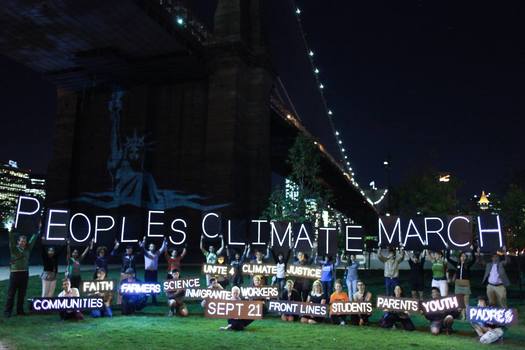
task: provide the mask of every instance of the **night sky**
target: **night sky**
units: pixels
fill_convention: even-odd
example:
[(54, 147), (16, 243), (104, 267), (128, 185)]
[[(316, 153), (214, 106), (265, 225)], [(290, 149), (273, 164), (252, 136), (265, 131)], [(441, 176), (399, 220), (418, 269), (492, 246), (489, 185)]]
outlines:
[[(391, 154), (393, 183), (398, 183), (414, 172), (427, 167), (450, 172), (463, 183), (463, 196), (485, 191), (502, 192), (514, 171), (524, 169), (525, 81), (524, 12), (517, 1), (487, 3), (460, 1), (332, 1), (298, 1), (303, 25), (320, 71), (329, 105), (334, 112), (337, 129), (341, 132), (358, 181), (363, 186), (375, 179), (378, 186), (385, 186), (385, 171), (382, 164), (387, 155)], [(21, 166), (45, 174), (51, 155), (51, 143), (55, 110), (55, 88), (29, 70), (0, 56), (0, 96), (2, 135), (0, 143), (0, 161), (11, 159), (18, 160)], [(285, 85), (301, 118), (307, 127), (331, 149), (335, 148), (333, 136), (323, 112), (294, 14), (292, 2), (288, 0), (270, 0), (265, 3), (265, 22), (275, 70)], [(202, 1), (201, 8), (214, 1)]]

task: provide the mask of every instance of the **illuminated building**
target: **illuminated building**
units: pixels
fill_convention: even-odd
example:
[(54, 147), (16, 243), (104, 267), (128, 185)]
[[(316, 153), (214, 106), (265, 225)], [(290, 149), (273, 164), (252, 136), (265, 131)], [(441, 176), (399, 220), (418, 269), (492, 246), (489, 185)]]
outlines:
[(30, 171), (21, 169), (18, 166), (17, 162), (11, 160), (5, 164), (0, 164), (0, 220), (4, 225), (8, 225), (13, 220), (13, 216), (16, 210), (17, 203), (19, 195), (26, 195), (42, 199), (45, 199), (45, 180), (41, 177), (32, 175)]

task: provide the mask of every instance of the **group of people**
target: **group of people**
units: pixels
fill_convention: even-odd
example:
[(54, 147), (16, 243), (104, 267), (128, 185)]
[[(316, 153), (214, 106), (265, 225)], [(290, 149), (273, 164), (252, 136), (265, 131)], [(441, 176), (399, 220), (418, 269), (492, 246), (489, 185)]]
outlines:
[[(337, 254), (334, 259), (328, 255), (320, 259), (313, 249), (309, 257), (305, 252), (290, 251), (276, 254), (271, 246), (267, 246), (266, 251), (253, 249), (247, 244), (242, 252), (230, 250), (224, 243), (224, 239), (220, 235), (221, 245), (217, 250), (214, 245), (204, 246), (204, 236), (199, 243), (207, 264), (224, 264), (233, 267), (233, 273), (229, 276), (206, 276), (207, 288), (224, 289), (231, 283), (231, 296), (235, 300), (240, 298), (240, 286), (245, 283), (241, 266), (246, 262), (257, 264), (268, 263), (272, 255), (278, 272), (269, 282), (266, 276), (251, 275), (249, 284), (256, 287), (271, 285), (278, 287), (280, 300), (299, 301), (320, 304), (355, 301), (360, 302), (372, 300), (372, 294), (359, 277), (359, 262), (355, 255)], [(451, 257), (450, 252), (406, 252), (402, 248), (390, 248), (385, 256), (380, 248), (376, 253), (378, 258), (384, 265), (385, 292), (387, 296), (404, 297), (399, 281), (400, 263), (407, 257), (410, 268), (411, 297), (422, 300), (425, 287), (424, 278), (424, 266), (426, 259), (430, 259), (432, 272), (431, 293), (432, 300), (449, 295), (449, 282), (454, 282), (454, 294), (463, 296), (465, 305), (469, 305), (471, 269), (476, 262), (486, 266), (482, 283), (487, 283), (487, 296), (478, 297), (478, 305), (506, 307), (506, 288), (510, 283), (504, 268), (508, 261), (508, 254), (502, 262), (498, 254), (493, 254), (490, 262), (485, 262), (473, 248), (470, 253), (460, 252), (456, 259)], [(59, 297), (78, 297), (81, 283), (81, 263), (88, 254), (94, 254), (94, 266), (93, 279), (100, 281), (107, 279), (109, 258), (121, 255), (120, 283), (140, 283), (136, 276), (138, 260), (143, 256), (144, 262), (144, 283), (158, 283), (159, 257), (164, 254), (167, 265), (167, 280), (180, 278), (181, 261), (186, 254), (186, 247), (180, 254), (176, 248), (168, 252), (166, 239), (158, 250), (153, 242), (146, 247), (146, 237), (139, 244), (139, 252), (132, 246), (126, 246), (123, 252), (119, 253), (120, 242), (116, 241), (111, 251), (102, 245), (95, 249), (93, 241), (81, 251), (77, 248), (72, 249), (68, 241), (64, 250), (42, 246), (43, 272), (41, 276), (42, 284), (42, 297), (54, 297), (58, 275), (58, 258), (66, 251), (67, 268)], [(11, 273), (4, 315), (10, 318), (14, 305), (14, 296), (18, 293), (16, 309), (18, 315), (25, 315), (23, 305), (27, 288), (29, 255), (38, 238), (37, 233), (28, 239), (25, 235), (15, 236), (14, 232), (9, 232)], [(158, 304), (155, 293), (118, 294), (116, 303), (121, 305), (123, 315), (129, 315), (146, 307), (149, 294), (153, 304)], [(454, 320), (460, 316), (459, 311), (428, 315), (432, 335), (451, 331)], [(321, 270), (321, 278), (312, 282), (306, 278), (287, 279), (286, 270), (292, 255), (292, 264), (303, 266), (318, 265)], [(406, 330), (415, 330), (409, 314), (405, 312), (385, 311), (379, 322), (382, 328), (395, 328), (398, 323)], [(184, 302), (184, 290), (171, 290), (166, 293), (169, 308), (168, 315), (188, 316), (188, 309)], [(492, 324), (472, 324), (482, 342), (494, 341), (502, 336), (503, 329)], [(90, 311), (93, 317), (111, 317), (113, 313), (111, 307), (114, 292), (97, 292), (89, 295), (102, 297), (103, 308)], [(299, 317), (288, 314), (281, 314), (282, 320), (288, 322), (299, 320), (307, 325), (328, 321), (319, 317)], [(241, 330), (251, 322), (246, 320), (229, 320), (228, 325), (222, 328)], [(369, 314), (350, 316), (350, 323), (354, 325), (368, 325)], [(83, 319), (82, 313), (74, 310), (61, 312), (62, 319)], [(345, 325), (348, 321), (345, 316), (331, 315), (329, 321), (336, 324)], [(336, 268), (343, 264), (345, 268), (343, 280), (336, 279)]]

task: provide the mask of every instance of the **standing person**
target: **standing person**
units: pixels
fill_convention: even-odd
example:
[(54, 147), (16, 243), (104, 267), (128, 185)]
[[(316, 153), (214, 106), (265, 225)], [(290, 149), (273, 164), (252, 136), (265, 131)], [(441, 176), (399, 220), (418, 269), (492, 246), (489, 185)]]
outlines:
[(424, 282), (424, 266), (425, 262), (426, 250), (424, 250), (421, 254), (418, 252), (414, 252), (409, 255), (410, 276), (411, 286), (411, 294), (413, 299), (423, 300)]
[[(352, 297), (353, 302), (372, 302), (372, 293), (366, 290), (366, 287), (363, 281), (358, 281), (357, 286), (357, 291)], [(368, 325), (368, 320), (371, 315), (369, 314), (355, 314), (351, 316), (351, 324), (356, 325), (362, 326), (363, 325)]]
[[(334, 286), (335, 290), (330, 296), (330, 305), (331, 303), (340, 302), (349, 302), (350, 300), (347, 293), (343, 291), (342, 283), (338, 278), (335, 282)], [(344, 326), (346, 323), (346, 316), (344, 315), (331, 315), (330, 318), (331, 316), (332, 323), (337, 324)]]
[(492, 254), (491, 262), (487, 263), (482, 259), (479, 259), (480, 263), (485, 266), (485, 271), (482, 283), (487, 283), (486, 290), (490, 306), (498, 306), (503, 308), (507, 308), (507, 298), (506, 287), (510, 285), (510, 282), (505, 270), (505, 267), (510, 260), (504, 249), (505, 259), (504, 261), (500, 261), (500, 256), (496, 253)]
[[(435, 335), (439, 335), (444, 330), (448, 336), (452, 331), (452, 327), (454, 320), (460, 313), (456, 310), (452, 311), (447, 311), (429, 314), (424, 316), (430, 321), (430, 330), (431, 334)], [(440, 289), (436, 287), (432, 287), (431, 295), (433, 300), (437, 300), (442, 297)]]
[[(141, 310), (146, 306), (148, 297), (147, 298), (147, 294), (141, 293), (127, 293), (122, 295), (122, 315), (129, 315), (133, 314), (137, 311)], [(126, 278), (121, 281), (121, 286), (126, 283), (140, 283), (141, 281), (135, 278), (135, 272), (132, 268), (128, 268), (125, 272)]]
[[(62, 282), (62, 288), (63, 290), (59, 293), (58, 297), (71, 298), (80, 296), (78, 288), (71, 288), (71, 281), (66, 277)], [(78, 310), (64, 310), (59, 312), (60, 318), (63, 320), (73, 320), (78, 321), (84, 319), (83, 314)]]
[(71, 253), (70, 241), (66, 239), (66, 259), (67, 261), (66, 276), (70, 281), (72, 288), (80, 288), (81, 280), (81, 271), (80, 269), (81, 263), (88, 253), (91, 248), (89, 244), (80, 255), (78, 248), (77, 250), (76, 247)]
[[(244, 263), (248, 250), (248, 245), (245, 245), (244, 251), (242, 255), (237, 251), (235, 251), (234, 256), (234, 257), (230, 262), (230, 266), (232, 266), (233, 270), (233, 274), (231, 278), (233, 287), (234, 286), (240, 286), (244, 283), (243, 279), (242, 270), (242, 266)], [(227, 250), (228, 256), (229, 254), (229, 250)]]
[(465, 310), (469, 305), (469, 300), (471, 292), (471, 285), (470, 281), (471, 277), (471, 267), (476, 263), (476, 259), (472, 246), (472, 258), (467, 260), (466, 252), (460, 252), (459, 257), (457, 261), (450, 257), (450, 250), (447, 250), (446, 257), (448, 263), (455, 267), (455, 273), (454, 280), (455, 285), (454, 294), (457, 295), (463, 296), (465, 308), (461, 312), (463, 320), (465, 317)]
[(29, 275), (28, 268), (30, 255), (40, 233), (41, 224), (39, 223), (38, 232), (32, 235), (28, 242), (26, 235), (19, 235), (17, 239), (12, 229), (8, 231), (10, 255), (10, 271), (9, 284), (4, 312), (5, 317), (9, 318), (11, 316), (14, 303), (15, 294), (17, 294), (17, 301), (16, 305), (17, 309), (17, 315), (26, 315), (23, 306), (28, 284)]
[[(323, 294), (322, 287), (320, 280), (315, 280), (312, 285), (312, 289), (307, 298), (306, 302), (311, 303), (322, 304), (326, 304), (326, 300)], [(324, 317), (320, 317), (303, 316), (301, 319), (301, 323), (305, 323), (312, 324), (320, 323), (324, 321)]]
[[(308, 297), (310, 290), (310, 280), (307, 278), (295, 278), (295, 287), (301, 297), (301, 301), (306, 301)], [(297, 252), (297, 254), (294, 250), (295, 261), (292, 263), (295, 265), (302, 266), (313, 265), (316, 258), (314, 252), (313, 248), (309, 258), (305, 253), (301, 251)], [(326, 295), (324, 299), (327, 299)]]
[[(187, 317), (189, 313), (186, 305), (184, 302), (185, 293), (185, 289), (176, 289), (165, 292), (168, 300), (169, 313), (168, 311), (168, 317), (176, 316), (177, 314), (183, 317)], [(167, 279), (170, 280), (178, 280), (180, 276), (179, 271), (175, 269), (176, 270), (172, 270)]]
[(344, 279), (346, 283), (348, 294), (351, 298), (357, 291), (358, 274), (359, 264), (356, 258), (356, 254), (346, 255), (347, 259), (346, 260), (342, 260), (342, 262), (346, 262), (346, 266)]
[[(228, 275), (218, 275), (214, 277), (216, 278), (218, 283), (224, 288), (228, 287), (229, 281)], [(226, 265), (228, 264), (227, 257), (222, 254), (219, 254), (217, 258), (217, 265)], [(227, 245), (226, 247), (226, 252), (227, 250)]]
[[(300, 297), (298, 293), (293, 287), (294, 287), (294, 282), (291, 280), (287, 280), (289, 281), (286, 281), (284, 290), (282, 291), (280, 300), (289, 301), (300, 301)], [(288, 322), (292, 322), (297, 319), (297, 316), (290, 314), (283, 313), (280, 318), (284, 321)]]
[[(253, 322), (253, 320), (233, 319), (228, 319), (228, 325), (223, 327), (220, 327), (220, 330), (232, 330), (243, 331), (247, 326)], [(241, 300), (240, 295), (240, 288), (236, 286), (234, 286), (231, 290), (231, 296), (230, 300), (234, 301), (238, 301)]]
[(42, 285), (42, 298), (49, 297), (53, 297), (55, 292), (58, 272), (58, 260), (63, 250), (57, 251), (54, 247), (42, 245), (42, 257), (43, 271), (41, 275)]
[(335, 280), (336, 268), (340, 263), (339, 255), (336, 253), (336, 261), (334, 264), (331, 256), (326, 256), (325, 259), (319, 262), (321, 265), (321, 278), (320, 278), (322, 285), (324, 294), (326, 299), (328, 299), (332, 293), (333, 280)]
[(395, 287), (399, 284), (399, 264), (403, 261), (405, 254), (405, 250), (401, 247), (399, 252), (397, 254), (395, 248), (389, 246), (388, 250), (389, 252), (387, 256), (383, 256), (380, 248), (378, 249), (377, 254), (379, 260), (384, 263), (384, 274), (386, 294), (388, 296), (392, 296), (394, 292)]
[[(167, 246), (167, 241), (165, 237), (163, 241), (160, 249), (156, 250), (156, 244), (150, 243), (146, 251), (145, 246), (146, 238), (145, 235), (140, 245), (143, 250), (145, 266), (144, 277), (144, 281), (148, 283), (158, 283), (158, 260), (160, 255), (166, 250)], [(153, 305), (157, 305), (156, 293), (151, 293), (152, 301)]]
[[(112, 318), (112, 313), (111, 304), (113, 297), (113, 291), (104, 291), (102, 292), (96, 292), (89, 295), (92, 296), (99, 297), (103, 299), (103, 306), (99, 309), (95, 309), (91, 311), (91, 315), (93, 318), (106, 317)], [(95, 281), (105, 281), (107, 276), (107, 271), (101, 268), (97, 270), (97, 276)]]
[[(477, 334), (480, 338), (480, 343), (484, 344), (488, 344), (493, 343), (501, 339), (502, 339), (504, 332), (504, 328), (496, 325), (485, 322), (471, 322), (471, 324)], [(478, 297), (478, 302), (477, 307), (487, 307), (487, 299), (483, 296)]]
[(168, 250), (164, 253), (167, 264), (167, 275), (169, 276), (171, 272), (175, 270), (180, 271), (181, 269), (181, 262), (182, 260), (185, 256), (187, 252), (186, 245), (184, 245), (183, 249), (181, 254), (178, 254), (178, 252), (177, 248), (173, 248), (171, 251)]
[[(266, 264), (270, 257), (270, 247), (268, 243), (266, 250), (266, 254), (264, 255), (259, 249), (255, 250), (254, 256), (250, 259), (250, 263), (253, 264)], [(262, 279), (262, 283), (265, 285), (269, 284), (268, 283), (266, 276), (260, 276)], [(247, 256), (250, 257), (251, 249), (251, 245), (248, 245), (248, 249)], [(253, 277), (252, 275), (252, 283), (253, 281), (254, 275)]]
[[(123, 253), (122, 252), (121, 261), (120, 278), (119, 283), (127, 277), (126, 272), (128, 269), (132, 269), (134, 274), (136, 274), (136, 263), (141, 253), (134, 253), (134, 246), (128, 245)], [(117, 255), (120, 244), (117, 239), (115, 242), (115, 246), (110, 255), (113, 256)], [(122, 301), (122, 296), (119, 290), (117, 298), (117, 304), (121, 305)]]
[[(221, 246), (218, 251), (215, 251), (215, 246), (211, 245), (209, 247), (207, 251), (204, 247), (204, 235), (201, 235), (200, 244), (200, 249), (205, 257), (206, 263), (207, 264), (215, 264), (217, 263), (218, 255), (221, 254), (224, 248), (224, 240), (223, 235), (219, 235), (219, 236), (221, 240)], [(206, 274), (206, 283), (207, 287), (210, 283), (210, 279), (212, 277), (208, 274)]]
[[(385, 311), (379, 322), (381, 328), (394, 328), (397, 322), (401, 323), (404, 330), (410, 331), (414, 331), (415, 327), (410, 317), (409, 313), (405, 311), (403, 312)], [(403, 291), (400, 285), (397, 285), (394, 289), (394, 296), (397, 298), (403, 298)]]
[(276, 270), (275, 283), (277, 285), (279, 293), (281, 293), (284, 291), (286, 274), (286, 269), (288, 262), (290, 256), (291, 250), (287, 251), (286, 258), (283, 253), (275, 254), (272, 248), (271, 252), (276, 263), (277, 271)]
[(438, 251), (436, 252), (430, 253), (430, 259), (432, 263), (432, 280), (431, 287), (435, 287), (439, 289), (442, 297), (446, 297), (448, 294), (448, 283), (446, 275), (446, 269), (447, 263), (443, 256), (443, 252)]
[[(118, 245), (116, 241), (113, 249), (109, 255), (108, 254), (108, 248), (105, 246), (101, 246), (97, 247), (95, 257), (94, 263), (95, 269), (93, 277), (95, 280), (97, 277), (97, 272), (100, 268), (101, 269), (105, 271), (109, 271), (108, 267), (109, 263), (109, 258), (114, 254), (110, 254), (118, 248)], [(93, 239), (93, 243), (94, 245), (94, 241)]]

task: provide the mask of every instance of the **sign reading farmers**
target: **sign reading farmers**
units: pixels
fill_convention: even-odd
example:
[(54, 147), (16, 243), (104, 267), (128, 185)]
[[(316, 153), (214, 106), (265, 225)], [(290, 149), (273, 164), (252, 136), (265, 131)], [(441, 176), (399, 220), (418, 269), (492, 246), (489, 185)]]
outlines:
[(372, 302), (336, 302), (330, 304), (330, 315), (343, 315), (364, 314), (371, 314), (373, 310)]
[(421, 307), (422, 311), (426, 314), (430, 314), (441, 313), (449, 311), (455, 311), (461, 308), (465, 308), (464, 307), (463, 297), (454, 295), (454, 296), (445, 297), (443, 298), (430, 300), (421, 302)]
[(384, 296), (377, 296), (376, 307), (382, 310), (398, 312), (410, 312), (414, 313), (419, 311), (419, 301), (416, 299), (404, 298), (400, 298)]
[(197, 276), (197, 278), (188, 278), (172, 280), (168, 280), (163, 283), (163, 288), (165, 292), (173, 291), (181, 289), (194, 288), (200, 288), (200, 280)]
[(273, 313), (283, 313), (293, 315), (301, 316), (319, 317), (323, 317), (323, 318), (328, 316), (328, 305), (324, 304), (308, 303), (304, 302), (284, 301), (272, 301), (267, 301), (268, 312)]
[(123, 283), (120, 287), (120, 293), (123, 294), (143, 294), (160, 293), (161, 291), (161, 285), (156, 283)]
[(269, 276), (276, 275), (277, 273), (277, 265), (273, 264), (243, 264), (242, 267), (242, 274), (249, 275), (256, 275)]
[(36, 233), (39, 231), (40, 215), (42, 208), (42, 203), (38, 198), (25, 196), (20, 196), (18, 200), (18, 204), (13, 229), (17, 232), (21, 234), (31, 235)]
[(363, 250), (363, 242), (364, 230), (362, 226), (358, 225), (345, 225), (345, 251), (355, 254), (360, 254)]
[(82, 293), (91, 293), (114, 291), (115, 282), (111, 280), (95, 280), (91, 281), (82, 281), (81, 289)]
[(207, 299), (204, 312), (205, 316), (211, 318), (244, 319), (262, 319), (264, 301), (242, 301), (220, 300)]
[(316, 279), (320, 279), (322, 270), (321, 268), (316, 266), (294, 265), (287, 265), (286, 276), (292, 278), (299, 278)]
[(469, 322), (474, 323), (484, 323), (501, 326), (507, 326), (515, 324), (518, 322), (518, 315), (516, 309), (501, 308), (487, 307), (467, 307), (467, 318)]
[(33, 298), (31, 306), (32, 311), (38, 313), (59, 311), (70, 310), (82, 310), (97, 309), (103, 307), (103, 299), (101, 298), (68, 297), (58, 297), (56, 298)]

